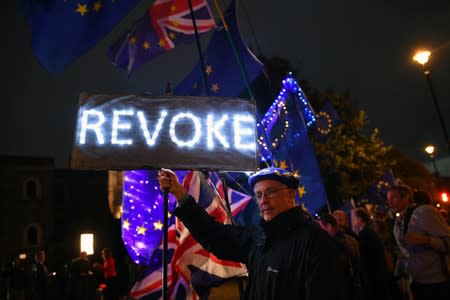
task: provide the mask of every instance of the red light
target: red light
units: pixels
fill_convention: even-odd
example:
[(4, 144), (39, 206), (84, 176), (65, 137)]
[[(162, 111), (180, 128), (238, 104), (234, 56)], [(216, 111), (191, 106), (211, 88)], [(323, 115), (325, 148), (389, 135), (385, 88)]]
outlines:
[(448, 203), (449, 199), (448, 194), (446, 192), (442, 192), (441, 194), (441, 198), (440, 196), (442, 202)]

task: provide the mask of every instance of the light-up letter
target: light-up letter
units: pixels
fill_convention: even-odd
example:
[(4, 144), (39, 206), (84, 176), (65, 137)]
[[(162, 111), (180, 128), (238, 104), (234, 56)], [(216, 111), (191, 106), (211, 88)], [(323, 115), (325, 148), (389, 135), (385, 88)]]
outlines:
[(208, 149), (213, 149), (214, 147), (213, 138), (213, 134), (221, 143), (225, 148), (229, 148), (230, 146), (224, 136), (220, 133), (220, 129), (221, 129), (228, 118), (227, 114), (223, 115), (221, 119), (214, 125), (213, 126), (213, 122), (214, 118), (212, 114), (208, 114), (207, 119), (207, 145)]
[(167, 115), (167, 111), (161, 111), (159, 120), (155, 127), (154, 131), (151, 137), (150, 136), (147, 125), (147, 121), (143, 112), (142, 111), (138, 111), (137, 113), (143, 133), (147, 143), (150, 147), (154, 145), (157, 138)]
[[(170, 131), (169, 131), (172, 141), (180, 147), (193, 147), (199, 140), (201, 136), (201, 125), (199, 120), (196, 116), (191, 113), (179, 113), (172, 118), (170, 125)], [(179, 139), (176, 135), (175, 129), (176, 123), (180, 121), (178, 120), (185, 118), (189, 119), (193, 122), (194, 126), (194, 131), (195, 129), (194, 135), (191, 140), (183, 141)]]
[[(97, 139), (97, 143), (100, 144), (104, 144), (104, 138), (102, 132), (101, 127), (105, 121), (105, 119), (104, 115), (101, 111), (93, 110), (84, 110), (83, 113), (81, 120), (80, 140), (79, 141), (80, 144), (85, 144), (86, 142), (86, 133), (87, 129), (93, 130), (95, 132)], [(92, 115), (96, 117), (98, 122), (94, 123), (88, 123), (89, 121), (89, 116)]]
[(247, 150), (255, 150), (257, 145), (253, 142), (245, 144), (241, 144), (241, 137), (244, 136), (250, 136), (255, 135), (254, 129), (252, 125), (252, 127), (241, 127), (241, 123), (248, 123), (253, 124), (254, 120), (252, 116), (250, 115), (245, 115), (235, 114), (234, 117), (234, 123), (235, 147), (236, 149)]
[(131, 128), (131, 124), (129, 123), (123, 122), (125, 123), (120, 123), (120, 116), (133, 116), (135, 111), (131, 110), (114, 110), (113, 115), (112, 130), (111, 143), (113, 144), (126, 145), (130, 145), (133, 143), (132, 139), (118, 139), (118, 130), (121, 129), (129, 130)]

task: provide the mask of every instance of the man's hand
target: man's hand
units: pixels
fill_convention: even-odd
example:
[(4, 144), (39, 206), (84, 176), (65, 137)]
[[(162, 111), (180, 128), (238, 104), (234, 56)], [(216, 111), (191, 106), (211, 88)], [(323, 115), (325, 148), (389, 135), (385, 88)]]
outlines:
[(409, 232), (402, 236), (401, 239), (407, 246), (426, 245), (428, 245), (430, 242), (430, 238), (424, 234), (412, 232)]
[(158, 173), (158, 179), (160, 186), (161, 190), (168, 189), (169, 192), (174, 195), (177, 201), (181, 200), (187, 193), (184, 189), (183, 187), (180, 183), (176, 175), (172, 170), (168, 169), (161, 169)]

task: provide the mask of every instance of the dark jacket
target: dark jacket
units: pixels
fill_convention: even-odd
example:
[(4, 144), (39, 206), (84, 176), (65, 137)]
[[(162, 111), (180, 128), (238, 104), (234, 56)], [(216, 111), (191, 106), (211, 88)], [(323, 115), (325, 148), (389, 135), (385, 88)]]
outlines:
[(344, 299), (341, 278), (338, 274), (343, 273), (343, 268), (336, 259), (337, 249), (332, 239), (318, 227), (304, 222), (302, 210), (297, 207), (282, 213), (269, 222), (262, 222), (260, 227), (252, 228), (219, 224), (189, 197), (175, 211), (176, 216), (180, 218), (196, 239), (204, 248), (210, 251), (220, 258), (245, 263), (249, 272), (249, 278), (246, 290), (246, 298), (262, 300), (267, 299)]
[(361, 257), (361, 277), (362, 289), (365, 294), (365, 299), (369, 300), (374, 299), (391, 299), (388, 288), (387, 279), (388, 274), (384, 254), (384, 250), (382, 241), (373, 230), (366, 225), (358, 234), (358, 240), (360, 245)]

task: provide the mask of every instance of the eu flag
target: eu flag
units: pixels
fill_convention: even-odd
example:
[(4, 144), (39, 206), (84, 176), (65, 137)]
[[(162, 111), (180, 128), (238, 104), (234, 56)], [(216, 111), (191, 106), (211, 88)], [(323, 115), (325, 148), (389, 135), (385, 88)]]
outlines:
[(317, 119), (315, 123), (316, 136), (320, 142), (325, 142), (329, 134), (333, 129), (340, 121), (339, 115), (335, 108), (331, 102), (332, 101), (327, 101), (321, 108), (317, 114)]
[[(174, 48), (176, 44), (193, 42), (195, 39), (195, 30), (191, 16), (189, 6), (187, 0), (156, 0), (149, 8), (142, 18), (139, 19), (127, 33), (112, 45), (109, 50), (108, 56), (115, 66), (127, 70), (129, 74), (134, 70), (151, 59)], [(192, 6), (196, 22), (197, 29), (199, 33), (204, 33), (215, 27), (215, 23), (206, 0), (192, 0)]]
[(360, 202), (365, 203), (367, 202), (372, 204), (376, 204), (382, 206), (387, 206), (387, 192), (390, 187), (396, 184), (395, 176), (394, 176), (393, 172), (390, 168), (383, 176), (373, 183), (363, 195), (359, 197)]
[(283, 82), (283, 88), (279, 95), (274, 102), (258, 126), (260, 132), (266, 132), (259, 140), (261, 152), (270, 155), (263, 158), (272, 161), (275, 166), (289, 170), (300, 175), (300, 185), (298, 190), (299, 202), (307, 208), (309, 212), (314, 214), (320, 211), (328, 202), (327, 197), (320, 173), (320, 170), (308, 132), (308, 125), (312, 125), (315, 120), (314, 113), (310, 106), (308, 101), (295, 80), (289, 75)]
[[(236, 18), (236, 1), (232, 1), (225, 14), (225, 20), (228, 26), (229, 34), (231, 36), (236, 52), (233, 49), (224, 25), (217, 29), (212, 36), (208, 46), (203, 55), (204, 56), (208, 85), (208, 93), (206, 92), (202, 75), (202, 67), (200, 63), (196, 66), (184, 80), (175, 87), (174, 92), (175, 95), (208, 96), (220, 96), (237, 97), (245, 88), (245, 80), (240, 70), (244, 70), (248, 82), (252, 81), (263, 71), (263, 65), (246, 46), (240, 35)], [(234, 53), (239, 56), (242, 66), (239, 65)]]
[(35, 54), (43, 66), (50, 71), (54, 73), (60, 72), (70, 63), (74, 61), (87, 51), (94, 46), (119, 23), (122, 19), (140, 0), (124, 0), (110, 1), (92, 0), (70, 1), (55, 0), (51, 1), (44, 1), (32, 0), (32, 4), (29, 17), (29, 22), (32, 29), (32, 47)]

